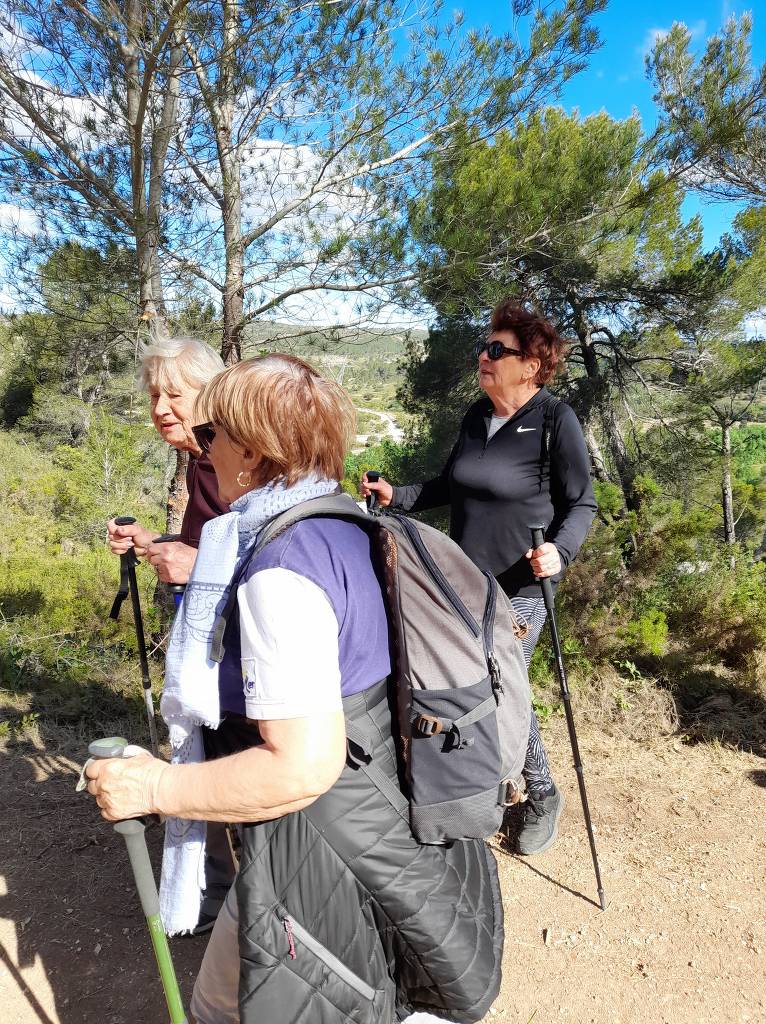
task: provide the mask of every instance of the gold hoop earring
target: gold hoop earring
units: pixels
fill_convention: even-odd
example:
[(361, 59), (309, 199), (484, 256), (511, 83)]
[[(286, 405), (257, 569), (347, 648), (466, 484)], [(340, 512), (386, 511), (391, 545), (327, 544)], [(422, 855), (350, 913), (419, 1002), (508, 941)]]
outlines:
[[(252, 471), (242, 471), (237, 475), (236, 480), (238, 486), (243, 489), (250, 487), (252, 480)], [(248, 476), (246, 481), (241, 480), (243, 476)]]

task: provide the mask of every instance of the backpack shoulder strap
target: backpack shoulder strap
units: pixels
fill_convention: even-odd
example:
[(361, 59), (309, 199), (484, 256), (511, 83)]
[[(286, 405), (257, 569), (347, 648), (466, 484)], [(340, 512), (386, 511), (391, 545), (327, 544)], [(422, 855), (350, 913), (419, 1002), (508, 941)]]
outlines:
[(552, 436), (555, 423), (556, 409), (562, 403), (555, 396), (551, 396), (545, 401), (540, 462), (540, 482), (541, 488), (544, 479), (550, 472), (552, 441)]
[(245, 555), (232, 581), (225, 605), (215, 622), (212, 637), (210, 659), (219, 664), (224, 658), (224, 640), (227, 624), (237, 604), (237, 592), (239, 584), (252, 561), (269, 543), (286, 530), (304, 519), (321, 517), (328, 518), (340, 518), (357, 521), (369, 528), (374, 519), (360, 509), (348, 494), (337, 493), (304, 501), (267, 521), (257, 534), (256, 540)]
[(359, 508), (349, 494), (339, 493), (307, 500), (276, 516), (267, 522), (259, 532), (249, 558), (255, 556), (279, 535), (292, 526), (308, 518), (341, 518), (354, 520), (369, 526), (373, 519)]

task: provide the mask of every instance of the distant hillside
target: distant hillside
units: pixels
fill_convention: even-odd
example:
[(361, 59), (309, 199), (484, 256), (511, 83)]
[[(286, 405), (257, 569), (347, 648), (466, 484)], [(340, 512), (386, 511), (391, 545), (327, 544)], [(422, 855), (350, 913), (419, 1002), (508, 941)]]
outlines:
[[(356, 405), (395, 414), (399, 423), (402, 409), (396, 399), (407, 338), (422, 341), (428, 336), (424, 330), (403, 331), (391, 329), (374, 331), (357, 328), (325, 330), (273, 322), (253, 324), (247, 330), (243, 355), (249, 356), (264, 352), (282, 351), (291, 353), (304, 359), (325, 375), (335, 379), (349, 390)], [(374, 430), (374, 423), (360, 424), (360, 429), (368, 426)]]
[(365, 330), (360, 328), (322, 329), (277, 322), (260, 322), (250, 325), (245, 331), (245, 354), (252, 355), (260, 350), (277, 351), (287, 351), (305, 358), (318, 353), (330, 354), (335, 356), (366, 357), (403, 356), (407, 336), (422, 341), (428, 334), (422, 330), (405, 331), (394, 329)]

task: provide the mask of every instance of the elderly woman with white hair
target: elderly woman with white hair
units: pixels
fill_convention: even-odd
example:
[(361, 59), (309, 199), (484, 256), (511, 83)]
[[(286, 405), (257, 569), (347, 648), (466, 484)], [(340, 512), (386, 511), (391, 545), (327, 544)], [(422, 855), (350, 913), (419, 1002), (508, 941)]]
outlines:
[[(170, 446), (190, 454), (186, 477), (188, 500), (179, 536), (172, 538), (147, 529), (139, 523), (117, 525), (114, 520), (108, 522), (109, 544), (113, 553), (121, 555), (133, 546), (137, 555), (151, 562), (162, 582), (187, 583), (195, 562), (202, 528), (206, 522), (229, 511), (228, 503), (219, 496), (217, 478), (207, 453), (200, 450), (193, 433), (195, 402), (203, 387), (225, 368), (221, 357), (205, 343), (189, 338), (176, 338), (159, 341), (145, 348), (142, 356), (139, 383), (149, 393), (151, 418), (157, 431)], [(210, 825), (206, 861), (207, 883), (196, 926), (190, 930), (196, 935), (211, 930), (234, 877), (234, 867), (225, 825)]]
[(169, 445), (190, 455), (186, 481), (189, 498), (179, 535), (169, 544), (167, 536), (147, 529), (139, 523), (118, 526), (112, 519), (108, 525), (110, 549), (118, 556), (133, 547), (138, 556), (146, 558), (154, 567), (163, 582), (186, 583), (195, 561), (202, 527), (208, 520), (228, 511), (228, 505), (219, 497), (216, 476), (208, 457), (198, 446), (192, 430), (194, 404), (202, 388), (224, 369), (223, 361), (217, 353), (205, 343), (189, 338), (160, 340), (144, 349), (139, 380), (141, 385), (149, 394), (151, 418), (157, 431)]

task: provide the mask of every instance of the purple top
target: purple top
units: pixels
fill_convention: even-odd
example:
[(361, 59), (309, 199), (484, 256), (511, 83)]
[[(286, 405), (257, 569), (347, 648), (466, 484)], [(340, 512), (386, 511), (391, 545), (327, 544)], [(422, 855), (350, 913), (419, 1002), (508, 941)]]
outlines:
[[(391, 670), (388, 622), (381, 585), (372, 558), (370, 537), (361, 526), (341, 519), (318, 518), (302, 521), (286, 530), (254, 558), (242, 577), (241, 583), (247, 582), (256, 572), (273, 568), (285, 568), (308, 579), (324, 591), (335, 613), (338, 625), (339, 664), (341, 680), (341, 695), (345, 697), (366, 689), (388, 676)], [(222, 712), (245, 713), (239, 634), (238, 616), (232, 615), (227, 628), (224, 657), (219, 670), (219, 689)], [(296, 642), (300, 642), (300, 622), (295, 622)]]

